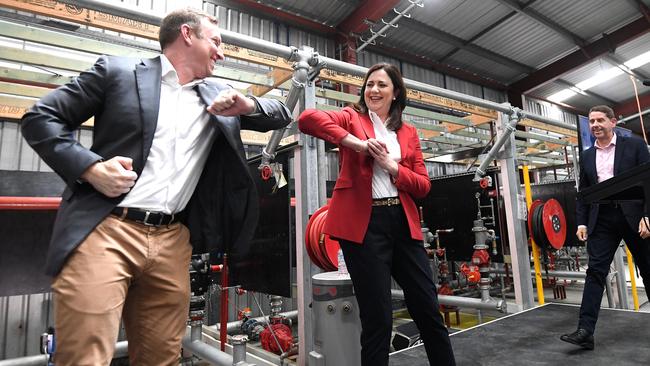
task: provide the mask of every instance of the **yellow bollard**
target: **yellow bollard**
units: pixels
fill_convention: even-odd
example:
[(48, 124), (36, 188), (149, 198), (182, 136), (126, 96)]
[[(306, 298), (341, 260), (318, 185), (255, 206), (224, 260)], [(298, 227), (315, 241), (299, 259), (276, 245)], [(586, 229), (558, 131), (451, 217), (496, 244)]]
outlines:
[(638, 294), (636, 284), (636, 280), (634, 270), (634, 261), (633, 257), (626, 244), (625, 248), (628, 262), (628, 264), (631, 281), (632, 294), (635, 312), (639, 310), (639, 305)]
[[(530, 241), (531, 239), (532, 247), (535, 275), (536, 285), (538, 297), (538, 303), (542, 306), (545, 302), (544, 297), (542, 276), (541, 273), (540, 256), (540, 252), (539, 248), (531, 236)], [(528, 167), (527, 165), (523, 167), (523, 173), (526, 201), (528, 209), (529, 211), (532, 204), (532, 194), (530, 184), (530, 179), (529, 174)]]

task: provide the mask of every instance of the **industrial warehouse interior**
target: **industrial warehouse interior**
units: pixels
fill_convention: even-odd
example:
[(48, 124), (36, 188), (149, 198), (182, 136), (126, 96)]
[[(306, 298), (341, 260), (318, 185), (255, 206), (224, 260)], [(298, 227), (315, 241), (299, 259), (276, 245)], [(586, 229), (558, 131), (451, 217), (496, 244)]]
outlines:
[[(650, 159), (648, 142), (650, 107), (650, 0), (0, 0), (0, 366), (79, 364), (169, 364), (141, 353), (148, 343), (172, 345), (166, 350), (177, 365), (296, 365), (303, 366), (410, 365), (650, 365), (650, 305), (642, 277), (650, 271)], [(110, 332), (87, 320), (97, 311), (85, 303), (100, 303), (106, 287), (68, 282), (67, 274), (112, 281), (100, 271), (113, 264), (98, 255), (72, 271), (73, 260), (103, 232), (116, 232), (126, 223), (147, 234), (175, 229), (191, 247), (172, 246), (171, 262), (179, 263), (181, 288), (171, 296), (183, 310), (182, 335), (168, 341), (159, 329), (172, 328), (170, 317), (152, 307), (127, 317), (138, 304), (161, 298), (134, 278), (126, 278)], [(130, 185), (118, 194), (106, 194), (86, 173), (123, 157), (119, 169)], [(179, 24), (168, 46), (161, 47), (165, 15), (190, 7), (201, 14), (201, 24)], [(76, 340), (105, 338), (109, 345), (102, 363), (67, 355)], [(171, 195), (178, 186), (182, 203), (174, 210), (131, 204)], [(184, 81), (179, 61), (203, 56), (204, 74)], [(385, 272), (370, 253), (373, 242), (392, 245)], [(196, 141), (181, 140), (193, 112), (201, 116), (193, 123)], [(421, 313), (431, 313), (439, 336), (434, 342)], [(75, 351), (96, 360), (94, 350), (79, 343)], [(155, 270), (158, 283), (171, 278), (164, 266)], [(89, 227), (75, 242), (61, 244), (85, 225)], [(142, 79), (152, 59), (157, 79)], [(377, 315), (387, 305), (390, 325)], [(185, 55), (166, 52), (173, 47), (186, 47)], [(396, 109), (403, 123), (390, 127)], [(442, 361), (443, 349), (453, 350), (453, 358)], [(372, 343), (381, 328), (381, 348)], [(64, 314), (72, 336), (61, 326)], [(243, 112), (223, 112), (243, 105)]]

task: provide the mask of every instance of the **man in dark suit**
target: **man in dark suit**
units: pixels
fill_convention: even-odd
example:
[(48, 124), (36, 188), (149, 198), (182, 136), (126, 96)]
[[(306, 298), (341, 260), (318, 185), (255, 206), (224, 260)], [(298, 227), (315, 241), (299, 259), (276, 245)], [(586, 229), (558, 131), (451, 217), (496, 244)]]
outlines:
[[(55, 358), (56, 365), (110, 364), (122, 316), (126, 328), (131, 365), (171, 365), (177, 363), (189, 308), (189, 267), (191, 252), (228, 252), (235, 262), (246, 255), (258, 218), (257, 194), (245, 158), (240, 128), (265, 131), (285, 127), (291, 120), (291, 114), (281, 102), (247, 97), (229, 87), (207, 79), (212, 73), (216, 61), (224, 58), (217, 19), (192, 8), (172, 11), (162, 20), (159, 38), (163, 54), (153, 59), (134, 59), (102, 56), (90, 70), (41, 99), (23, 116), (22, 131), (26, 140), (66, 183), (47, 258), (46, 272), (54, 277), (53, 284), (57, 346)], [(73, 131), (94, 116), (94, 140), (89, 150), (73, 138)]]
[[(633, 255), (646, 285), (650, 283), (650, 233), (645, 222), (647, 218), (641, 202), (594, 204), (588, 205), (578, 201), (576, 209), (578, 227), (576, 235), (580, 241), (588, 240), (587, 249), (589, 260), (580, 312), (578, 328), (574, 333), (561, 335), (561, 340), (589, 349), (594, 349), (594, 332), (606, 279), (612, 260), (622, 238)], [(590, 131), (596, 139), (595, 145), (582, 153), (580, 160), (580, 173), (579, 186), (581, 190), (615, 176), (650, 160), (647, 145), (639, 138), (618, 136), (614, 131), (616, 120), (613, 110), (607, 106), (596, 106), (590, 109), (589, 118)]]

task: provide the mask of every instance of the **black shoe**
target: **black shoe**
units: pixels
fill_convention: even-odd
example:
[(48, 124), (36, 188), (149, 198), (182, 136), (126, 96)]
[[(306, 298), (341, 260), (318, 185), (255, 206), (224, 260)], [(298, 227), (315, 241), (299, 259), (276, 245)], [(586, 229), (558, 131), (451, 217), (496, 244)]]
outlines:
[(577, 345), (585, 349), (592, 350), (594, 349), (594, 338), (592, 334), (586, 330), (581, 328), (576, 331), (570, 334), (565, 334), (560, 337), (561, 340), (572, 344)]

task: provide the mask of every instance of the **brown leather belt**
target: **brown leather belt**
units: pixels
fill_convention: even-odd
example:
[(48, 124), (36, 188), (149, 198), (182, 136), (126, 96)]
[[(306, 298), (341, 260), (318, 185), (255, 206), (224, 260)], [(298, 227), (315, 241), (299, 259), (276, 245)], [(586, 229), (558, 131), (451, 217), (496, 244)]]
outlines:
[(401, 201), (400, 201), (399, 197), (387, 197), (389, 198), (373, 199), (372, 206), (392, 206), (401, 205)]

